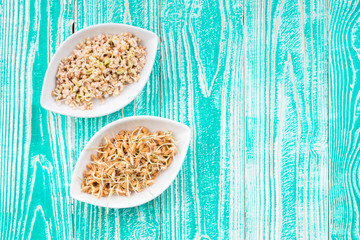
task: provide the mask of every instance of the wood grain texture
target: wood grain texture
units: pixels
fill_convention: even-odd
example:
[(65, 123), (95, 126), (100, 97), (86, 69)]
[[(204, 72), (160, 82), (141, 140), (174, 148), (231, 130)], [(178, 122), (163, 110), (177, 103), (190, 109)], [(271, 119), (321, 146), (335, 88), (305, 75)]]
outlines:
[(360, 157), (359, 153), (360, 147), (359, 137), (360, 121), (360, 74), (359, 70), (360, 66), (360, 5), (359, 1), (329, 1), (329, 89), (329, 111), (330, 117), (329, 122), (330, 134), (329, 138), (330, 158), (330, 183), (329, 188), (330, 208), (330, 230), (331, 238), (336, 239), (360, 239), (359, 218), (360, 197), (359, 178)]
[[(195, 1), (127, 0), (34, 0), (4, 1), (0, 3), (0, 71), (1, 75), (0, 122), (0, 239), (331, 239), (360, 239), (359, 221), (359, 165), (360, 17), (360, 1), (288, 0)], [(75, 31), (94, 24), (107, 22), (126, 23), (156, 32), (161, 39), (155, 64), (148, 83), (140, 95), (124, 109), (101, 118), (83, 119), (61, 116), (42, 109), (40, 105), (41, 88), (47, 65), (60, 44)], [(134, 208), (118, 210), (96, 207), (73, 200), (69, 194), (70, 178), (77, 159), (84, 146), (101, 127), (120, 118), (135, 115), (154, 115), (176, 120), (192, 127), (192, 141), (183, 167), (173, 184), (160, 196), (147, 204)]]
[(59, 121), (61, 117), (50, 114), (40, 107), (40, 94), (42, 82), (51, 53), (55, 52), (57, 45), (63, 40), (63, 36), (67, 32), (68, 16), (67, 12), (71, 11), (71, 5), (60, 2), (30, 1), (7, 1), (2, 4), (3, 14), (1, 24), (2, 50), (1, 54), (3, 62), (3, 82), (2, 91), (5, 95), (2, 99), (1, 120), (3, 138), (1, 152), (1, 227), (1, 238), (6, 239), (19, 239), (23, 238), (40, 239), (55, 237), (62, 239), (72, 236), (72, 218), (69, 195), (67, 186), (70, 178), (71, 170), (68, 159), (69, 148), (64, 144), (63, 125), (59, 125), (55, 128), (53, 123)]
[(242, 80), (242, 24), (241, 20), (243, 11), (241, 2), (211, 1), (200, 3), (196, 1), (163, 1), (161, 7), (161, 116), (183, 122), (192, 128), (192, 142), (183, 168), (175, 182), (161, 197), (161, 221), (162, 239), (232, 239), (244, 238), (243, 200), (243, 108), (242, 99), (243, 95)]
[(327, 109), (327, 27), (326, 2), (321, 0), (307, 1), (296, 1), (280, 0), (278, 1), (247, 1), (245, 12), (244, 40), (247, 47), (245, 65), (246, 90), (245, 94), (246, 124), (245, 211), (246, 239), (328, 239), (328, 186)]

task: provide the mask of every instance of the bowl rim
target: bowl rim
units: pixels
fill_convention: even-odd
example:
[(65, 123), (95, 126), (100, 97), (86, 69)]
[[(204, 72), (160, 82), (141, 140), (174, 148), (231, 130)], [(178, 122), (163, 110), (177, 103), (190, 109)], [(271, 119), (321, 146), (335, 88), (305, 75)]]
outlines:
[[(42, 86), (42, 89), (40, 99), (40, 106), (48, 111), (66, 116), (76, 117), (83, 118), (92, 118), (105, 116), (113, 113), (123, 108), (133, 101), (143, 90), (145, 86), (148, 82), (150, 76), (155, 62), (159, 42), (159, 38), (157, 34), (149, 30), (134, 26), (126, 24), (116, 23), (103, 23), (99, 24), (96, 24), (82, 28), (82, 29), (75, 32), (70, 36), (68, 37), (58, 46), (47, 67)], [(54, 108), (48, 107), (54, 104), (52, 103), (49, 104), (45, 102), (45, 92), (47, 80), (50, 78), (50, 66), (55, 63), (52, 62), (61, 54), (61, 50), (67, 43), (75, 41), (77, 36), (92, 29), (100, 29), (104, 27), (124, 27), (138, 31), (143, 32), (152, 36), (155, 40), (154, 44), (155, 52), (154, 56), (150, 59), (146, 58), (147, 62), (150, 66), (150, 70), (147, 76), (144, 76), (146, 79), (143, 84), (139, 86), (139, 90), (133, 96), (122, 101), (124, 103), (122, 107), (114, 109), (105, 113), (99, 113), (96, 111), (91, 112), (79, 109), (75, 109), (75, 112), (65, 112), (56, 107)], [(56, 101), (55, 103), (57, 106), (58, 104)]]
[[(85, 145), (78, 158), (72, 172), (70, 186), (70, 195), (72, 198), (82, 202), (96, 206), (116, 209), (129, 208), (139, 206), (151, 201), (156, 198), (169, 188), (169, 187), (174, 181), (182, 168), (189, 146), (191, 139), (191, 129), (186, 125), (177, 121), (161, 117), (145, 115), (138, 116), (127, 117), (120, 119), (108, 124), (96, 132)], [(74, 188), (74, 183), (78, 175), (74, 174), (82, 169), (77, 169), (79, 161), (84, 158), (86, 151), (97, 139), (102, 137), (103, 133), (109, 129), (117, 125), (120, 125), (127, 122), (133, 121), (134, 120), (140, 120), (161, 121), (186, 129), (186, 135), (184, 145), (184, 156), (177, 161), (181, 161), (179, 165), (175, 170), (175, 174), (168, 176), (169, 181), (166, 181), (163, 185), (163, 189), (155, 194), (151, 193), (151, 197), (145, 199), (134, 203), (121, 206), (113, 206), (100, 203), (94, 203), (86, 197), (84, 198), (77, 195), (78, 192)], [(91, 195), (88, 196), (91, 197)]]

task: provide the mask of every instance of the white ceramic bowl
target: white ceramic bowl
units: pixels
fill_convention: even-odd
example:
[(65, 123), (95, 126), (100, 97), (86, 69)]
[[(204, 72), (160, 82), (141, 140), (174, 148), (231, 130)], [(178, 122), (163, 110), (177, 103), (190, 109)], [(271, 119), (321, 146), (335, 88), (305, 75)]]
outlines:
[[(138, 206), (152, 200), (168, 188), (176, 177), (182, 166), (189, 145), (191, 132), (189, 127), (177, 122), (163, 118), (150, 116), (137, 116), (135, 117), (130, 117), (118, 120), (109, 124), (97, 132), (86, 145), (77, 162), (72, 177), (70, 191), (70, 195), (77, 200), (102, 207), (117, 208), (126, 208)], [(109, 138), (113, 137), (122, 130), (132, 130), (139, 126), (146, 126), (150, 131), (167, 130), (171, 131), (176, 140), (177, 152), (170, 166), (156, 177), (154, 184), (150, 186), (143, 191), (138, 193), (132, 193), (130, 197), (114, 195), (107, 197), (98, 198), (90, 194), (81, 191), (81, 180), (83, 177), (83, 173), (86, 169), (86, 165), (91, 162), (90, 158), (91, 154), (96, 154), (96, 150), (94, 148), (98, 147), (100, 143), (102, 143), (105, 136)]]
[[(140, 93), (147, 82), (152, 69), (157, 51), (158, 39), (157, 35), (154, 33), (140, 28), (122, 24), (108, 23), (110, 24), (104, 24), (94, 25), (83, 29), (75, 33), (64, 41), (58, 49), (52, 59), (48, 67), (43, 85), (41, 97), (41, 106), (50, 111), (60, 114), (83, 118), (103, 116), (114, 112), (124, 107), (132, 101)], [(78, 43), (84, 40), (88, 37), (91, 38), (103, 33), (106, 34), (119, 34), (123, 32), (128, 32), (132, 33), (141, 39), (141, 44), (146, 47), (146, 63), (140, 74), (140, 78), (138, 82), (127, 85), (118, 97), (109, 97), (102, 103), (98, 100), (94, 100), (94, 108), (90, 110), (86, 110), (74, 109), (63, 103), (61, 104), (57, 103), (51, 95), (51, 93), (54, 89), (56, 84), (56, 74), (58, 70), (58, 66), (62, 58), (70, 56)]]

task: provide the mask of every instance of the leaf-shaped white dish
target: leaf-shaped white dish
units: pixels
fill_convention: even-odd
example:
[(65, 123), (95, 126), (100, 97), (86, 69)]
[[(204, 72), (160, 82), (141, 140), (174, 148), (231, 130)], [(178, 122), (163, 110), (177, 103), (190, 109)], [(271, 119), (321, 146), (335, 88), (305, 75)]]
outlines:
[[(110, 24), (104, 24), (94, 25), (83, 29), (75, 33), (64, 41), (58, 49), (52, 59), (48, 67), (45, 77), (42, 90), (41, 99), (41, 106), (50, 111), (61, 114), (70, 116), (87, 118), (103, 116), (112, 113), (121, 109), (131, 102), (140, 93), (147, 82), (152, 69), (157, 51), (158, 39), (157, 35), (154, 33), (140, 28), (122, 24), (108, 23)], [(94, 109), (88, 110), (74, 109), (67, 105), (57, 103), (51, 95), (52, 91), (55, 89), (56, 81), (56, 76), (61, 59), (70, 56), (77, 44), (87, 38), (91, 38), (103, 33), (104, 34), (119, 34), (123, 32), (128, 32), (132, 33), (141, 39), (141, 45), (146, 46), (146, 63), (140, 74), (140, 78), (138, 82), (133, 83), (126, 86), (119, 96), (106, 98), (102, 104), (99, 100), (94, 100)]]
[[(102, 207), (117, 208), (127, 208), (140, 205), (152, 200), (168, 188), (176, 177), (181, 168), (186, 155), (190, 140), (191, 133), (190, 128), (183, 124), (174, 121), (159, 117), (147, 116), (135, 116), (121, 119), (109, 124), (97, 132), (86, 145), (77, 162), (73, 173), (71, 182), (70, 195), (77, 200)], [(132, 193), (130, 197), (114, 195), (107, 197), (98, 198), (90, 194), (81, 191), (81, 179), (83, 179), (83, 173), (86, 169), (86, 165), (92, 162), (90, 158), (91, 154), (96, 154), (96, 149), (103, 141), (104, 137), (112, 138), (122, 130), (132, 130), (139, 126), (144, 126), (150, 130), (150, 131), (167, 130), (171, 131), (176, 141), (177, 151), (170, 166), (156, 177), (154, 184), (150, 186), (143, 191), (138, 193)]]

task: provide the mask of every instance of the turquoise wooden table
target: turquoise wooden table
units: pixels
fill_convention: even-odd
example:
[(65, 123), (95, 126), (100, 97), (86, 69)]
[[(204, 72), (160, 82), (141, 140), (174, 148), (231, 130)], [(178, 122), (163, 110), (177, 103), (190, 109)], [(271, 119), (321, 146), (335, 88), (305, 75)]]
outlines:
[[(13, 239), (359, 239), (360, 173), (360, 2), (355, 0), (261, 0), (221, 1), (110, 0), (106, 1), (64, 0), (3, 0), (0, 4), (1, 25), (0, 30), (1, 119), (0, 170), (0, 239)], [(140, 95), (124, 109), (105, 117), (90, 119), (67, 117), (45, 111), (40, 105), (40, 94), (47, 65), (60, 44), (75, 31), (94, 24), (107, 22), (126, 23), (156, 32), (161, 39), (155, 64), (148, 83)], [(139, 207), (119, 210), (101, 208), (76, 201), (69, 196), (69, 187), (71, 174), (80, 152), (95, 132), (107, 124), (121, 118), (135, 115), (154, 115), (176, 120), (192, 128), (192, 140), (183, 168), (174, 182), (160, 197)]]

